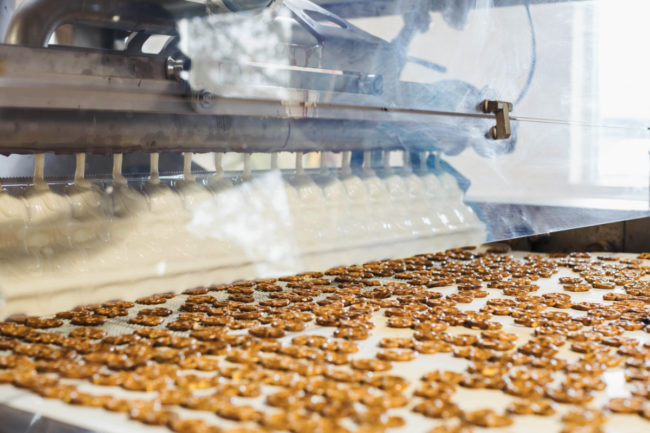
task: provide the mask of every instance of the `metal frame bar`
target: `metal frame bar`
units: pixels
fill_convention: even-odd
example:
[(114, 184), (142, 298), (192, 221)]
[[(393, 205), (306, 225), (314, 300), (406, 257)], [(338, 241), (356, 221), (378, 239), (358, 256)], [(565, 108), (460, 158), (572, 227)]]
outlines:
[[(380, 123), (369, 120), (322, 119), (219, 115), (141, 113), (79, 110), (52, 110), (12, 109), (0, 111), (0, 154), (23, 154), (47, 152), (64, 153), (117, 153), (134, 151), (159, 152), (191, 151), (196, 152), (282, 152), (398, 150), (424, 151), (428, 150), (453, 151), (448, 146), (467, 145), (467, 129), (489, 129), (490, 119), (462, 118), (464, 128), (459, 128), (459, 117), (430, 116), (427, 123), (401, 122)], [(429, 135), (426, 131), (434, 131), (436, 135)]]

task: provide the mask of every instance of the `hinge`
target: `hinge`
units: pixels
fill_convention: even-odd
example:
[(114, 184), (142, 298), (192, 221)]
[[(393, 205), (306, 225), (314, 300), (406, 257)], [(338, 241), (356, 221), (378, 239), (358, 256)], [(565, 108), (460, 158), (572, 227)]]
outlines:
[(481, 105), (484, 112), (487, 113), (495, 113), (497, 122), (496, 126), (492, 127), (490, 131), (490, 136), (494, 139), (506, 139), (510, 138), (511, 134), (510, 116), (509, 115), (513, 108), (513, 104), (508, 102), (489, 100), (485, 99)]

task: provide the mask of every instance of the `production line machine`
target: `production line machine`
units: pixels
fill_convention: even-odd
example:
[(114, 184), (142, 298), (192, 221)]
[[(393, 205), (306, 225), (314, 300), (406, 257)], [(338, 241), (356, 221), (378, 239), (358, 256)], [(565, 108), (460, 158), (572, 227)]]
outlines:
[[(631, 72), (627, 88), (618, 88), (611, 78), (636, 68), (605, 49), (625, 39), (602, 23), (611, 7), (605, 1), (515, 0), (29, 0), (0, 0), (0, 133), (0, 211), (0, 318), (21, 314), (50, 314), (80, 305), (216, 285), (244, 279), (267, 278), (430, 252), (648, 216), (648, 112), (632, 116), (622, 107), (637, 100), (645, 85)], [(620, 9), (633, 8), (640, 1), (622, 1)], [(641, 49), (638, 41), (628, 41), (628, 50)]]
[[(91, 292), (94, 300), (116, 295), (115, 288), (136, 285), (172, 289), (174, 278), (190, 278), (188, 286), (373, 259), (486, 241), (486, 229), (473, 210), (463, 203), (462, 178), (443, 158), (470, 149), (486, 157), (513, 151), (516, 140), (508, 116), (513, 104), (494, 100), (497, 91), (456, 80), (443, 80), (430, 84), (398, 80), (408, 61), (442, 72), (445, 67), (404, 53), (413, 38), (428, 28), (427, 5), (395, 4), (391, 13), (404, 9), (404, 24), (391, 42), (378, 38), (314, 3), (295, 0), (271, 4), (267, 1), (233, 3), (161, 2), (24, 2), (16, 9), (7, 29), (3, 49), (2, 106), (2, 152), (14, 155), (5, 162), (7, 192), (3, 193), (3, 292), (9, 314), (27, 308), (12, 299), (36, 300), (25, 295), (48, 281), (43, 304), (51, 308), (53, 300)], [(214, 152), (216, 172), (197, 176), (191, 161), (194, 152)], [(221, 161), (224, 152), (242, 153), (245, 164), (240, 174), (224, 173)], [(277, 172), (277, 152), (295, 153), (295, 169)], [(252, 153), (271, 154), (266, 170), (252, 172), (250, 162)], [(321, 168), (302, 167), (304, 153), (319, 152)], [(463, 14), (449, 19), (452, 26), (462, 26)], [(331, 168), (325, 156), (328, 152), (339, 154)], [(157, 36), (159, 43), (154, 54), (146, 53)], [(123, 266), (142, 261), (129, 272)]]

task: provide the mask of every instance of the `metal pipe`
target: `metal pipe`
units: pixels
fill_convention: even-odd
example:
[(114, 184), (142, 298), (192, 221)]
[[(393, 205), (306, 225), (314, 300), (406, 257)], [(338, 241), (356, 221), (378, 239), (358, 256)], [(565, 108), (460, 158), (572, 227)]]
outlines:
[[(333, 151), (396, 150), (407, 149), (411, 151), (434, 150), (437, 143), (425, 134), (411, 133), (407, 139), (399, 141), (399, 130), (392, 129), (419, 130), (426, 131), (430, 124), (383, 124), (380, 129), (374, 121), (278, 118), (249, 116), (216, 116), (151, 113), (127, 113), (87, 110), (82, 111), (72, 110), (0, 109), (0, 154), (26, 154), (50, 151), (61, 153), (105, 153), (140, 151), (155, 152), (193, 151), (198, 152), (296, 152)], [(436, 136), (448, 142), (467, 141), (467, 135), (455, 124), (446, 125), (442, 124), (435, 127)]]
[[(105, 28), (133, 31), (146, 30), (150, 33), (167, 34), (175, 34), (177, 18), (207, 13), (206, 8), (197, 8), (197, 3), (185, 0), (167, 0), (156, 3), (128, 0), (24, 0), (13, 15), (4, 39), (4, 43), (37, 47), (46, 46), (56, 28), (65, 23), (90, 23)], [(213, 4), (220, 7), (208, 8), (209, 12), (237, 12), (265, 8), (271, 4), (273, 0), (219, 0)]]
[(34, 47), (42, 47), (47, 45), (54, 31), (62, 24), (73, 22), (82, 22), (93, 23), (108, 28), (114, 28), (126, 30), (151, 29), (161, 33), (168, 33), (175, 30), (175, 21), (170, 14), (159, 13), (164, 9), (157, 9), (157, 13), (152, 13), (153, 9), (148, 11), (142, 7), (135, 9), (133, 0), (24, 0), (16, 10), (11, 20), (5, 36), (4, 42), (8, 44), (23, 45)]

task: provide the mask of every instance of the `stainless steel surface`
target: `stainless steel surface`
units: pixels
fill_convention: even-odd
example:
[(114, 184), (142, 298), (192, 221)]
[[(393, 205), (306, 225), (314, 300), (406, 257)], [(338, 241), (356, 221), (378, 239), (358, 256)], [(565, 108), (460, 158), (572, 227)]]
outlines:
[(9, 407), (0, 403), (0, 433), (91, 433), (91, 431), (80, 427), (58, 421), (50, 418)]
[[(648, 236), (644, 233), (650, 226), (647, 211), (637, 210), (629, 210), (597, 209), (585, 207), (570, 207), (521, 205), (501, 203), (469, 203), (482, 220), (487, 222), (488, 238), (493, 241), (501, 241), (511, 239), (522, 239), (515, 244), (514, 248), (538, 251), (559, 251), (565, 249), (599, 251), (640, 252), (649, 249)], [(548, 238), (563, 239), (549, 244), (547, 249), (540, 250), (535, 248), (531, 242), (539, 240), (543, 244)], [(615, 226), (618, 234), (614, 237), (599, 229), (606, 226)], [(626, 223), (631, 223), (627, 230), (623, 227)], [(575, 230), (566, 230), (574, 227), (582, 227)]]
[[(377, 149), (392, 150), (411, 149), (415, 151), (437, 149), (430, 147), (436, 144), (425, 134), (412, 133), (412, 142), (396, 141), (394, 134), (414, 128), (432, 126), (433, 122), (421, 124), (393, 122), (389, 130), (378, 129), (376, 121), (329, 119), (312, 119), (246, 116), (190, 115), (100, 111), (32, 110), (0, 110), (0, 134), (4, 135), (0, 145), (0, 154), (52, 152), (67, 153), (83, 152), (96, 153), (109, 153), (135, 151), (166, 152), (181, 151), (208, 152), (279, 152), (360, 151)], [(439, 136), (447, 139), (441, 146), (456, 146), (465, 137), (459, 132), (457, 118), (438, 117)], [(471, 119), (462, 121), (477, 129), (490, 120)]]
[(59, 25), (72, 22), (89, 22), (101, 26), (136, 31), (143, 28), (163, 34), (173, 33), (175, 29), (175, 21), (170, 15), (166, 16), (154, 8), (150, 8), (147, 21), (143, 22), (141, 11), (129, 8), (134, 2), (130, 0), (24, 0), (15, 11), (5, 37), (5, 43), (38, 47), (42, 47), (47, 45), (53, 33)]
[[(539, 252), (607, 251), (614, 252), (630, 252), (639, 253), (648, 251), (650, 244), (650, 219), (641, 214), (618, 215), (618, 218), (631, 218), (623, 221), (601, 224), (599, 219), (595, 218), (599, 211), (591, 211), (587, 216), (587, 220), (583, 222), (589, 224), (589, 217), (598, 221), (597, 225), (513, 239), (506, 242), (514, 249)], [(617, 218), (613, 215), (609, 216)]]
[(146, 31), (151, 34), (176, 34), (176, 20), (182, 17), (212, 13), (237, 12), (263, 8), (269, 5), (272, 0), (229, 0), (225, 2), (182, 0), (165, 0), (154, 2), (138, 2), (131, 0), (23, 0), (13, 15), (4, 39), (4, 43), (37, 47), (47, 46), (51, 36), (61, 24), (91, 24), (99, 28), (117, 29), (131, 32)]
[(182, 59), (175, 59), (171, 57), (167, 57), (167, 67), (166, 71), (167, 75), (167, 78), (173, 79), (178, 81), (182, 81), (182, 72), (186, 70), (186, 61)]

